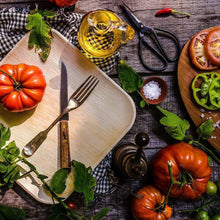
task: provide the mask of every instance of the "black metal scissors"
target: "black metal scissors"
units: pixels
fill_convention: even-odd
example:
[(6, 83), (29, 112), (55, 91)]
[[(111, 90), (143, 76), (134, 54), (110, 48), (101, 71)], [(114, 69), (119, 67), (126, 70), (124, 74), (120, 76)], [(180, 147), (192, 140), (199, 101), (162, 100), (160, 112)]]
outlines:
[[(138, 50), (138, 54), (141, 62), (144, 67), (149, 70), (154, 71), (161, 71), (165, 70), (170, 62), (174, 62), (178, 59), (180, 51), (180, 44), (178, 38), (172, 33), (168, 31), (156, 28), (152, 28), (145, 26), (142, 22), (138, 20), (128, 7), (129, 6), (123, 5), (119, 5), (122, 11), (136, 30), (139, 36)], [(162, 67), (156, 68), (151, 67), (146, 64), (143, 58), (143, 46), (150, 49), (151, 52), (161, 61), (162, 65)], [(158, 38), (158, 35), (161, 35), (172, 40), (174, 43), (176, 48), (175, 49), (176, 53), (174, 58), (170, 58), (163, 47)], [(150, 46), (153, 44), (148, 43), (149, 39), (148, 40), (149, 37), (154, 44), (154, 47)]]

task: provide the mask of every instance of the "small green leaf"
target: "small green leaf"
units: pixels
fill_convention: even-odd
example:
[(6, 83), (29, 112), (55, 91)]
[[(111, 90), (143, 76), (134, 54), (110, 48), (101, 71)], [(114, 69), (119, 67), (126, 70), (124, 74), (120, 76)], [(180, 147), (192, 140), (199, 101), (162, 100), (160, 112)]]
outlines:
[(52, 189), (55, 193), (60, 194), (65, 190), (66, 186), (66, 181), (68, 174), (68, 169), (64, 168), (61, 169), (57, 171), (56, 171), (51, 180), (50, 185), (51, 191)]
[(140, 103), (139, 103), (141, 108), (144, 108), (146, 104), (147, 103), (143, 100), (141, 100)]
[(3, 124), (0, 124), (0, 148), (1, 148), (7, 143), (5, 142), (9, 140), (11, 135), (10, 128), (6, 128)]
[(76, 192), (83, 193), (86, 201), (87, 206), (88, 204), (88, 202), (92, 201), (94, 198), (94, 192), (93, 190), (96, 185), (96, 180), (91, 174), (92, 170), (91, 167), (86, 168), (84, 164), (80, 163), (81, 162), (74, 161), (74, 175), (75, 177), (74, 188)]
[(42, 15), (48, 18), (52, 18), (56, 16), (56, 13), (51, 11), (44, 11), (43, 10)]
[(103, 208), (98, 214), (93, 217), (92, 216), (92, 220), (100, 220), (105, 216), (106, 216), (110, 209), (108, 208)]
[(199, 126), (200, 127), (196, 130), (199, 135), (199, 138), (205, 139), (209, 139), (207, 138), (211, 137), (213, 130), (214, 130), (213, 125), (213, 121), (214, 120), (210, 119), (205, 121)]
[(143, 83), (142, 78), (127, 64), (123, 61), (121, 60), (119, 64), (117, 66), (119, 77), (120, 82), (121, 82), (122, 87), (126, 92), (131, 93), (137, 91), (142, 87)]
[(180, 118), (174, 113), (168, 112), (170, 111), (165, 110), (158, 106), (157, 107), (165, 116), (161, 118), (160, 123), (165, 126), (165, 128), (166, 132), (170, 135), (175, 139), (177, 140), (181, 140), (181, 141), (186, 139), (187, 138), (188, 140), (188, 136), (186, 136), (186, 131), (189, 129), (190, 125), (188, 121), (184, 119), (183, 120)]
[(16, 208), (12, 208), (8, 206), (0, 205), (0, 213), (5, 219), (10, 220), (25, 220), (26, 218), (24, 211), (21, 209)]

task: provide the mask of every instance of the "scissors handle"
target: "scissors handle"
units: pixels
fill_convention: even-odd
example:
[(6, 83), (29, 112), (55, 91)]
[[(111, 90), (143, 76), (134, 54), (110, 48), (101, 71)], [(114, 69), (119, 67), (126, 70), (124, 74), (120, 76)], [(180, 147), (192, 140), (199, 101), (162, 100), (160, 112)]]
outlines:
[[(173, 62), (177, 60), (179, 56), (180, 48), (180, 44), (178, 39), (175, 35), (168, 31), (156, 28), (154, 29), (145, 26), (139, 34), (139, 39), (140, 37), (138, 51), (139, 53), (139, 57), (143, 66), (147, 69), (148, 69), (152, 71), (161, 71), (165, 70), (168, 65), (168, 62)], [(142, 52), (143, 54), (143, 48), (146, 48), (150, 50), (161, 62), (162, 63), (162, 67), (158, 68), (153, 68), (147, 65), (144, 60), (143, 57)], [(171, 58), (167, 55), (166, 51), (163, 47), (158, 38), (158, 34), (166, 37), (170, 39), (174, 42), (175, 46), (176, 53), (174, 57), (175, 58)], [(155, 48), (153, 47), (149, 44), (146, 36), (147, 36), (153, 41)]]
[[(155, 28), (153, 29), (157, 31), (155, 37), (158, 42), (158, 43), (162, 49), (163, 56), (166, 58), (168, 62), (174, 62), (178, 59), (180, 51), (180, 43), (178, 38), (172, 33), (166, 30), (161, 29), (157, 28)], [(157, 35), (161, 35), (166, 36), (172, 40), (173, 40), (175, 46), (176, 52), (175, 56), (172, 58), (169, 57), (164, 49), (160, 43), (160, 41), (158, 39)]]
[[(142, 64), (145, 68), (150, 70), (151, 71), (162, 71), (166, 69), (168, 65), (168, 61), (167, 60), (164, 56), (151, 46), (150, 46), (146, 40), (146, 39), (141, 37), (139, 41), (138, 48), (138, 53), (140, 60)], [(154, 53), (156, 57), (160, 60), (163, 66), (159, 68), (154, 68), (147, 65), (143, 58), (143, 48), (148, 48), (150, 49), (152, 53)]]

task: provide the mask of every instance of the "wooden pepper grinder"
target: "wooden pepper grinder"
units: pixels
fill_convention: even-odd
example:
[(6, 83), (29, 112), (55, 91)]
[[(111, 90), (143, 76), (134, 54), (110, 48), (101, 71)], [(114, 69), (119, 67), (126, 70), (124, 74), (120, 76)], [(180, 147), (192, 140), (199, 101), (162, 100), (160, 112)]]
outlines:
[(147, 171), (148, 166), (147, 165), (147, 160), (145, 156), (142, 148), (148, 144), (149, 142), (149, 137), (146, 133), (142, 132), (140, 132), (135, 135), (134, 141), (135, 139), (135, 144), (130, 143), (121, 145), (116, 148), (113, 153), (113, 165), (116, 171), (116, 172), (121, 173), (126, 176), (132, 178), (138, 179), (143, 178)]

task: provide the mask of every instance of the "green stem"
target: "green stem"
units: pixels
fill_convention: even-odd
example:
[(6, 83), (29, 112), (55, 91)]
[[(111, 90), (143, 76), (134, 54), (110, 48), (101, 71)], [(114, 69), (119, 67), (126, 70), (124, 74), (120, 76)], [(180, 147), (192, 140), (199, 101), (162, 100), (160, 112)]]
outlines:
[(173, 175), (172, 168), (172, 162), (170, 161), (168, 161), (168, 167), (170, 179), (170, 185), (167, 193), (166, 194), (165, 199), (162, 204), (161, 204), (156, 208), (155, 209), (155, 210), (163, 208), (161, 209), (165, 209), (166, 205), (168, 201), (169, 196), (174, 184), (180, 184), (180, 182), (175, 180)]
[(147, 105), (149, 105), (149, 104), (145, 99), (139, 90), (137, 90), (138, 94), (140, 95)]
[(210, 201), (210, 202), (205, 204), (200, 207), (193, 209), (188, 209), (180, 211), (179, 212), (179, 213), (188, 212), (195, 212), (193, 211), (197, 212), (214, 204), (220, 200), (212, 200), (214, 201)]
[(66, 210), (69, 215), (75, 219), (79, 219), (76, 215), (76, 214), (81, 216), (80, 214), (76, 213), (67, 206), (63, 201), (63, 199), (58, 196), (57, 195), (57, 194), (52, 191), (50, 187), (44, 179), (40, 178), (39, 178), (40, 174), (36, 169), (34, 169), (30, 166), (30, 162), (28, 161), (23, 157), (21, 157), (24, 163), (29, 166), (31, 170), (30, 170), (29, 174), (30, 172), (34, 172), (41, 181), (42, 181), (43, 185), (45, 188), (45, 189), (49, 191), (52, 197), (60, 203)]
[(217, 162), (220, 164), (220, 159), (208, 148), (202, 144), (198, 141), (194, 140), (191, 140), (190, 143), (195, 143), (199, 145), (205, 149), (207, 152), (208, 150), (208, 152), (216, 161)]
[(15, 85), (19, 85), (19, 82), (16, 81), (13, 76), (4, 71), (0, 69), (0, 73), (1, 72), (11, 78), (13, 82)]
[(183, 15), (187, 15), (189, 18), (191, 15), (191, 14), (184, 12), (179, 11), (172, 9), (172, 12), (175, 13), (182, 14)]

